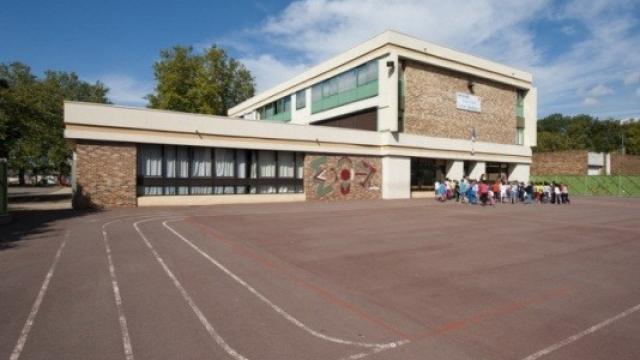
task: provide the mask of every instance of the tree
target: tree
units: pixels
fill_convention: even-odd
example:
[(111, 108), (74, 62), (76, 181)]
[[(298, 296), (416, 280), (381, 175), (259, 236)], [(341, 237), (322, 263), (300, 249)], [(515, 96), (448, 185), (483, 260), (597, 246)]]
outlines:
[(99, 82), (92, 84), (83, 81), (74, 73), (47, 71), (43, 79), (38, 79), (27, 65), (18, 62), (7, 65), (0, 63), (0, 77), (6, 80), (8, 88), (0, 90), (0, 157), (7, 157), (11, 168), (18, 170), (20, 183), (24, 185), (24, 173), (32, 170), (35, 174), (54, 171), (60, 176), (68, 174), (71, 151), (63, 136), (63, 100), (69, 100), (105, 103), (109, 101), (106, 96), (108, 89)]
[(154, 74), (156, 81), (155, 93), (147, 95), (151, 108), (220, 115), (226, 115), (228, 109), (254, 95), (255, 91), (255, 82), (253, 77), (243, 64), (234, 59), (229, 57), (223, 49), (213, 46), (207, 49), (201, 54), (195, 54), (192, 47), (177, 46), (171, 49), (162, 50), (160, 54), (160, 60), (154, 64)]
[(632, 120), (623, 123), (615, 119), (607, 119), (603, 120), (587, 115), (565, 116), (561, 114), (552, 114), (538, 121), (538, 145), (534, 150), (538, 152), (568, 150), (585, 150), (599, 152), (609, 152), (620, 151), (624, 135), (626, 152), (630, 154), (640, 154), (640, 121)]

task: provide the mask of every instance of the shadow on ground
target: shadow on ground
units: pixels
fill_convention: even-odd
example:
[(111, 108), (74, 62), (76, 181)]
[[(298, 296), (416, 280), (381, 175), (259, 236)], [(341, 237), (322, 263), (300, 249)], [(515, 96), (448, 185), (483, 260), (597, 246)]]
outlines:
[(9, 212), (12, 218), (11, 222), (0, 226), (0, 251), (6, 250), (18, 246), (19, 241), (38, 239), (55, 230), (54, 227), (55, 223), (64, 220), (79, 217), (98, 212), (100, 210), (84, 210), (62, 209), (52, 209), (48, 210), (18, 210)]

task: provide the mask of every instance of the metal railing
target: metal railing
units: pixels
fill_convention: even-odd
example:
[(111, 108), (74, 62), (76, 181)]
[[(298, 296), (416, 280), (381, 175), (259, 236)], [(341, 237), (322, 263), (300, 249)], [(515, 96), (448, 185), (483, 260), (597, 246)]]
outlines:
[(565, 184), (567, 185), (571, 194), (587, 196), (609, 196), (632, 197), (640, 196), (640, 175), (614, 175), (608, 176), (604, 175), (586, 176), (564, 175), (546, 175), (544, 176), (531, 176), (531, 181), (535, 183), (544, 182), (553, 182)]

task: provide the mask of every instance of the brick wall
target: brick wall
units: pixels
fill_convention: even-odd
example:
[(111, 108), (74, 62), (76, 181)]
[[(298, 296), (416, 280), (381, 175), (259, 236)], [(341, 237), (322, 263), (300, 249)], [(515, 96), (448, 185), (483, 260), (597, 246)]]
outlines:
[(136, 164), (137, 152), (136, 145), (129, 143), (80, 142), (75, 145), (76, 159), (75, 171), (76, 181), (76, 191), (73, 198), (73, 208), (96, 208), (133, 207), (137, 206), (136, 193), (136, 174), (137, 168)]
[(534, 153), (532, 159), (530, 170), (531, 175), (587, 175), (588, 171), (588, 152), (585, 150), (576, 150), (574, 151), (566, 151), (550, 152)]
[(381, 199), (381, 157), (365, 157), (342, 155), (306, 154), (304, 162), (304, 188), (307, 200), (341, 200), (364, 199)]
[(619, 153), (611, 153), (611, 175), (640, 175), (640, 156), (628, 155), (624, 155), (624, 156)]
[[(411, 62), (407, 62), (405, 69), (405, 91), (404, 132), (412, 134), (439, 137), (462, 139), (470, 139), (470, 128), (475, 127), (478, 141), (505, 144), (515, 144), (517, 123), (516, 116), (516, 108), (517, 94), (515, 88), (486, 80), (474, 78), (469, 75), (462, 74), (429, 65)], [(469, 79), (474, 81), (474, 95), (481, 98), (481, 113), (456, 109), (456, 92), (469, 93), (468, 84)]]

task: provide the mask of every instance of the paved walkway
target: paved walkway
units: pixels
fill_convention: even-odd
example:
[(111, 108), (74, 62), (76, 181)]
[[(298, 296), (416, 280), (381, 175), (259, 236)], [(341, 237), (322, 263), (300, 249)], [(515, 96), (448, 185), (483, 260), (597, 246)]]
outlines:
[(492, 208), (421, 200), (278, 204), (118, 210), (92, 213), (69, 210), (17, 212), (15, 221), (0, 234), (0, 358), (21, 359), (433, 359), (640, 359), (640, 201), (631, 199), (574, 199), (574, 205), (503, 205)]

